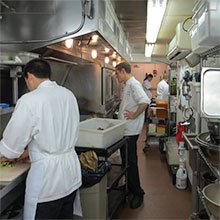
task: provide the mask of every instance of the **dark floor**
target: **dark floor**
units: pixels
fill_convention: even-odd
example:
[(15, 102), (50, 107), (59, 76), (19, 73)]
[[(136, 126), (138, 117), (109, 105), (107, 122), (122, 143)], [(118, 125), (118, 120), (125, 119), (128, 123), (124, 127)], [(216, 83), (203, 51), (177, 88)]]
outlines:
[(144, 204), (140, 207), (136, 209), (130, 209), (127, 203), (123, 208), (119, 209), (115, 217), (117, 219), (190, 219), (191, 209), (191, 193), (189, 188), (185, 190), (180, 190), (175, 187), (172, 183), (172, 177), (167, 164), (165, 158), (160, 158), (160, 153), (157, 145), (151, 146), (150, 150), (146, 154), (142, 151), (145, 145), (145, 131), (144, 129), (139, 138), (138, 143), (138, 159), (141, 184), (145, 192), (144, 200)]

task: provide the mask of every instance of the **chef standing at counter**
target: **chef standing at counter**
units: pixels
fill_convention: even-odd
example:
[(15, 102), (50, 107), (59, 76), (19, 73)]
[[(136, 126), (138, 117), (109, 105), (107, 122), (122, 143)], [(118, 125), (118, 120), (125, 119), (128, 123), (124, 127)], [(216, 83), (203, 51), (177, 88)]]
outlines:
[(28, 151), (31, 163), (31, 167), (28, 174), (26, 182), (25, 202), (24, 209), (24, 220), (43, 219), (72, 219), (73, 211), (73, 204), (78, 190), (81, 185), (81, 170), (79, 160), (74, 148), (78, 137), (79, 121), (79, 113), (76, 99), (72, 92), (67, 89), (56, 84), (56, 82), (50, 81), (51, 70), (48, 62), (42, 59), (35, 59), (26, 64), (23, 72), (26, 83), (30, 92), (22, 96), (18, 101), (13, 114), (3, 134), (3, 138), (0, 142), (0, 151), (1, 161), (5, 160), (2, 156), (10, 159), (19, 158), (23, 153), (26, 146), (28, 146)]
[[(119, 83), (124, 83), (125, 85), (122, 96), (122, 98), (119, 109), (119, 119), (126, 119), (127, 121), (125, 127), (125, 131), (124, 136), (128, 137), (128, 187), (129, 191), (134, 195), (129, 206), (134, 209), (139, 207), (142, 205), (144, 196), (144, 190), (141, 188), (140, 183), (138, 167), (137, 148), (137, 141), (140, 133), (141, 133), (144, 123), (144, 114), (145, 110), (150, 102), (150, 100), (147, 96), (142, 87), (141, 83), (134, 78), (131, 73), (131, 66), (127, 63), (121, 63), (116, 66), (116, 76)], [(122, 161), (126, 160), (125, 159), (125, 153), (123, 148), (121, 151)]]

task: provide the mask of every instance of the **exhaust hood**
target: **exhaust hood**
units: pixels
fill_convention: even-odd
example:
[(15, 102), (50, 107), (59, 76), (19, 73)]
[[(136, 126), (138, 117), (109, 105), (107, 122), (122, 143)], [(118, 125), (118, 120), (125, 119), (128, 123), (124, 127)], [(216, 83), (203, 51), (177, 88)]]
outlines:
[[(3, 52), (13, 53), (18, 52), (37, 52), (44, 56), (51, 56), (57, 53), (64, 53), (63, 57), (65, 58), (77, 55), (76, 59), (78, 58), (82, 59), (82, 52), (78, 55), (76, 54), (80, 52), (76, 51), (67, 52), (67, 50), (61, 49), (61, 42), (63, 42), (67, 39), (72, 38), (78, 42), (82, 39), (80, 44), (84, 44), (84, 39), (96, 32), (101, 37), (103, 42), (125, 59), (130, 60), (131, 54), (131, 50), (119, 21), (116, 15), (110, 0), (76, 0), (72, 1), (66, 0), (52, 0), (36, 1), (16, 0), (18, 1), (5, 0), (1, 6), (0, 33), (0, 50)], [(90, 43), (87, 46), (87, 48), (96, 47)]]

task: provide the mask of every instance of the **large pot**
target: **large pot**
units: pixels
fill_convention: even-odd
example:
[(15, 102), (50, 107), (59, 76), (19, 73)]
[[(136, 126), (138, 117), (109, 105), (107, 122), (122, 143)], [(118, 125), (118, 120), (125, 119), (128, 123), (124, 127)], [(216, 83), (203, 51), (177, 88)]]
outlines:
[(205, 199), (205, 202), (208, 208), (209, 212), (213, 215), (215, 219), (220, 219), (220, 183), (213, 183), (215, 184), (210, 184), (204, 187), (202, 191), (203, 195)]

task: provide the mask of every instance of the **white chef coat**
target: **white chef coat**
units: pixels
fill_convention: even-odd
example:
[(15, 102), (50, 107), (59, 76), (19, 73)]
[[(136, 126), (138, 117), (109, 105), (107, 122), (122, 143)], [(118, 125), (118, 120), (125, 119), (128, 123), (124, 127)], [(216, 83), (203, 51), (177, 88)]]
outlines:
[(151, 94), (150, 88), (152, 88), (151, 82), (150, 81), (146, 79), (146, 80), (143, 81), (143, 86), (144, 90), (146, 93), (149, 99), (152, 99), (152, 92)]
[(9, 158), (18, 158), (23, 152), (24, 148), (28, 145), (29, 154), (31, 162), (31, 167), (29, 171), (26, 183), (25, 203), (24, 212), (24, 219), (29, 220), (34, 219), (36, 210), (37, 203), (46, 202), (59, 199), (68, 195), (80, 187), (81, 183), (81, 169), (78, 157), (75, 151), (75, 145), (78, 137), (79, 121), (79, 112), (77, 102), (72, 92), (47, 79), (39, 85), (38, 88), (22, 96), (18, 101), (14, 112), (3, 134), (3, 138), (0, 143), (0, 153)]
[[(149, 99), (144, 91), (142, 86), (140, 82), (138, 81), (133, 77), (131, 77), (126, 83), (123, 91), (122, 100), (120, 104), (119, 111), (119, 119), (126, 120), (124, 116), (124, 112), (127, 110), (135, 112), (138, 108), (139, 105), (144, 103), (148, 104), (150, 103), (150, 99)], [(128, 119), (125, 126), (125, 130), (124, 134), (125, 136), (136, 135), (140, 134), (142, 130), (144, 122), (144, 116), (145, 112), (143, 110), (143, 113), (139, 115), (136, 119)]]
[(157, 88), (157, 99), (168, 99), (169, 95), (169, 87), (168, 83), (164, 80), (162, 80), (158, 83)]

